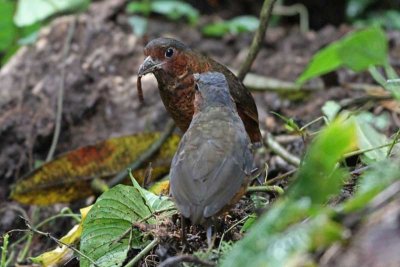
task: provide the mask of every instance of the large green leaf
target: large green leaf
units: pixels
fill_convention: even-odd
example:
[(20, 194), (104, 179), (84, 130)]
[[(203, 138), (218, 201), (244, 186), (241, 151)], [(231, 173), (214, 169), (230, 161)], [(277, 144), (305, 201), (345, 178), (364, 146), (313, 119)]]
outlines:
[[(157, 220), (150, 215), (155, 212), (174, 207), (173, 203), (165, 197), (157, 196), (141, 188), (134, 179), (134, 186), (118, 185), (101, 195), (88, 214), (84, 222), (80, 248), (83, 253), (89, 257), (100, 266), (121, 266), (125, 260), (128, 252), (131, 247), (141, 248), (145, 245), (145, 241), (139, 231), (132, 229), (132, 224), (145, 219), (146, 223), (154, 224)], [(88, 259), (81, 257), (79, 265), (83, 267), (92, 265)]]
[(357, 32), (353, 35), (346, 38), (342, 40), (339, 51), (338, 49), (340, 59), (344, 66), (349, 68), (355, 71), (360, 71), (365, 70), (369, 67), (373, 65), (384, 65), (387, 63), (388, 49), (388, 45), (386, 35), (382, 29), (378, 27), (371, 27), (364, 30)]
[[(319, 135), (310, 148), (298, 173), (297, 181), (289, 188), (287, 197), (276, 202), (274, 206), (251, 228), (247, 236), (236, 244), (232, 250), (225, 258), (222, 263), (223, 267), (247, 266), (250, 259), (253, 266), (287, 266), (292, 261), (293, 257), (310, 249), (323, 246), (328, 243), (341, 237), (342, 233), (342, 228), (329, 219), (329, 209), (323, 206), (332, 195), (338, 193), (340, 182), (346, 177), (345, 173), (336, 167), (339, 160), (355, 145), (355, 130), (353, 123), (334, 122)], [(300, 224), (303, 220), (311, 215), (311, 219), (305, 224)]]
[(356, 71), (360, 71), (368, 69), (368, 67), (375, 65), (383, 65), (387, 64), (388, 46), (386, 35), (382, 29), (378, 27), (370, 27), (350, 34), (346, 37), (332, 44), (316, 53), (304, 72), (300, 76), (297, 81), (299, 83), (303, 83), (310, 79), (332, 71), (342, 67), (346, 67)]
[(24, 26), (30, 25), (43, 20), (53, 15), (66, 12), (72, 12), (80, 10), (84, 10), (90, 2), (90, 0), (19, 0), (16, 13), (14, 19), (15, 24), (21, 27)]
[(344, 176), (341, 170), (335, 167), (338, 161), (343, 157), (344, 153), (349, 151), (356, 146), (356, 134), (354, 124), (349, 122), (334, 122), (319, 135), (309, 149), (303, 161), (303, 164), (298, 173), (298, 178), (289, 191), (289, 195), (294, 199), (306, 196), (310, 198), (313, 203), (318, 204), (324, 204), (329, 196), (338, 193), (342, 180)]

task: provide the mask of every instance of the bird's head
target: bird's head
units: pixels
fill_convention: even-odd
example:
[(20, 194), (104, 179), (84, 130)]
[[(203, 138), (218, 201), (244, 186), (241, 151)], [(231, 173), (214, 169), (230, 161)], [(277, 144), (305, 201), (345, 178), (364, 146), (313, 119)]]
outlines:
[(195, 88), (196, 91), (195, 96), (195, 101), (194, 103), (196, 111), (201, 110), (209, 106), (220, 106), (229, 107), (233, 109), (235, 108), (234, 102), (230, 94), (229, 87), (227, 81), (225, 77), (222, 73), (216, 72), (207, 72), (199, 74), (195, 72), (194, 77), (196, 83)]
[(158, 38), (151, 41), (145, 46), (144, 51), (146, 58), (141, 66), (140, 66), (138, 74), (139, 76), (143, 76), (149, 73), (152, 73), (156, 75), (159, 73), (164, 73), (168, 74), (172, 76), (178, 76), (184, 74), (187, 68), (188, 64), (188, 57), (186, 52), (190, 50), (186, 45), (174, 39), (168, 38)]

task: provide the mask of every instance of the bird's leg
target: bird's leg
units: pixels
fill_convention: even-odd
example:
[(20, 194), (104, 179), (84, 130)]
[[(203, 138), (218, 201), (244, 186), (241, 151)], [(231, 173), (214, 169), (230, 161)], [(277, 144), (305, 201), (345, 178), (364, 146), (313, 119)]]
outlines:
[(213, 244), (212, 239), (212, 225), (210, 224), (207, 228), (206, 232), (207, 242), (209, 249), (212, 248)]
[(187, 238), (186, 234), (187, 226), (187, 220), (182, 214), (181, 216), (181, 240), (183, 245), (186, 246), (187, 244)]

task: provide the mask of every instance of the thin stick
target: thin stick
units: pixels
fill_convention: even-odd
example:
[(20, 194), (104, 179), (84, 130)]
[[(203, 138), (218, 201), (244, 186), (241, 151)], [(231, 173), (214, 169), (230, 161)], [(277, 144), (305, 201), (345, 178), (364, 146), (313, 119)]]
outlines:
[(146, 255), (157, 245), (158, 245), (159, 241), (156, 237), (153, 241), (152, 241), (139, 253), (130, 261), (124, 266), (127, 267), (135, 266), (139, 261), (141, 259)]
[(265, 184), (268, 185), (270, 185), (280, 180), (284, 179), (289, 176), (293, 174), (298, 170), (296, 169), (292, 169), (294, 170), (289, 171), (278, 176), (273, 178), (274, 179), (267, 180)]
[(254, 192), (269, 192), (278, 193), (276, 194), (280, 195), (284, 194), (284, 190), (279, 186), (273, 185), (271, 186), (252, 186), (247, 188), (247, 192), (249, 193)]
[(175, 206), (170, 208), (162, 209), (163, 210), (156, 211), (145, 217), (139, 221), (138, 222), (134, 222), (131, 227), (126, 230), (126, 231), (114, 241), (112, 242), (120, 242), (125, 236), (131, 232), (132, 232), (132, 226), (133, 228), (136, 223), (142, 223), (150, 219), (150, 218), (155, 217), (159, 214), (170, 211), (176, 210)]
[(65, 82), (66, 66), (66, 59), (69, 53), (72, 40), (75, 31), (76, 25), (76, 17), (74, 17), (73, 20), (69, 26), (62, 53), (63, 63), (61, 70), (60, 86), (58, 92), (57, 104), (56, 117), (56, 121), (55, 128), (51, 145), (46, 160), (48, 162), (53, 158), (54, 154), (59, 138), (61, 128), (62, 118), (63, 103), (64, 93)]
[(267, 143), (269, 148), (276, 154), (282, 158), (290, 164), (296, 166), (294, 167), (299, 167), (301, 162), (299, 158), (288, 151), (277, 142), (275, 140), (271, 134), (269, 132), (267, 135)]
[(208, 266), (212, 267), (215, 266), (215, 263), (207, 261), (202, 260), (197, 257), (193, 255), (178, 255), (169, 258), (159, 264), (159, 267), (177, 266), (179, 264), (177, 263), (186, 262), (195, 263), (199, 265)]
[[(157, 140), (152, 144), (150, 145), (149, 149), (142, 154), (132, 163), (128, 166), (127, 165), (127, 169), (131, 169), (131, 171), (133, 171), (140, 167), (142, 164), (153, 156), (167, 140), (172, 134), (175, 128), (175, 124), (171, 119), (167, 124), (166, 128), (158, 140)], [(113, 179), (108, 182), (108, 185), (111, 187), (123, 181), (123, 180), (127, 175), (126, 169), (116, 175)]]
[(349, 157), (358, 155), (372, 151), (383, 148), (391, 146), (395, 144), (400, 143), (400, 140), (397, 140), (395, 143), (393, 140), (393, 142), (382, 145), (376, 147), (365, 149), (353, 151), (345, 154), (344, 157), (344, 158), (348, 158)]
[(253, 39), (250, 47), (249, 52), (245, 61), (242, 65), (238, 73), (238, 77), (242, 82), (249, 71), (261, 47), (267, 28), (271, 15), (273, 7), (276, 1), (277, 0), (265, 0), (262, 7), (260, 14), (260, 22), (257, 30)]
[(223, 241), (225, 237), (225, 234), (229, 232), (235, 227), (241, 223), (242, 223), (248, 219), (249, 217), (249, 215), (246, 215), (245, 217), (233, 224), (230, 228), (223, 232), (218, 248), (218, 253), (220, 252), (221, 246)]
[(82, 253), (82, 252), (70, 245), (65, 243), (58, 239), (54, 237), (49, 233), (46, 233), (38, 230), (32, 227), (27, 219), (21, 217), (25, 222), (26, 225), (31, 232), (44, 236), (45, 236), (50, 239), (56, 243), (61, 246), (65, 246), (70, 249), (74, 251), (76, 253), (90, 261), (90, 263), (94, 265), (95, 266), (100, 266), (96, 264), (94, 260), (93, 260), (88, 256)]

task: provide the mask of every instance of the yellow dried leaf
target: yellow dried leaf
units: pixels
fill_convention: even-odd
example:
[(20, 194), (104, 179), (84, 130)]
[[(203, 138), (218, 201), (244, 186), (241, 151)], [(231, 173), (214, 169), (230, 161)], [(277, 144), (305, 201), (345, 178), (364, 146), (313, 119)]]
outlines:
[[(11, 198), (25, 204), (47, 205), (62, 202), (69, 202), (92, 195), (91, 181), (96, 178), (106, 179), (114, 175), (123, 170), (149, 148), (150, 145), (159, 139), (161, 133), (141, 133), (135, 135), (110, 139), (91, 146), (83, 147), (59, 156), (52, 161), (43, 165), (24, 177), (15, 184), (11, 193)], [(173, 135), (163, 144), (159, 152), (154, 155), (148, 162), (152, 162), (152, 179), (156, 178), (163, 174), (168, 174), (170, 163), (178, 145), (180, 139), (177, 135)], [(142, 168), (134, 172), (134, 177), (142, 184), (147, 164), (143, 164)]]
[(169, 179), (163, 179), (163, 180), (156, 182), (148, 189), (151, 192), (157, 195), (168, 195), (169, 193)]
[[(50, 266), (61, 266), (70, 260), (74, 255), (73, 251), (65, 245), (58, 247), (51, 251), (46, 252), (38, 256), (30, 259), (35, 263), (40, 264), (45, 267)], [(81, 217), (81, 222), (73, 227), (67, 234), (60, 239), (60, 241), (66, 244), (71, 245), (78, 243), (80, 239), (82, 232), (82, 226), (87, 214), (93, 205), (80, 209)]]

